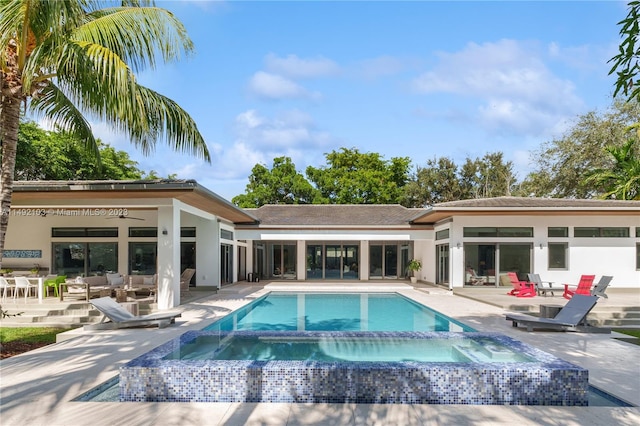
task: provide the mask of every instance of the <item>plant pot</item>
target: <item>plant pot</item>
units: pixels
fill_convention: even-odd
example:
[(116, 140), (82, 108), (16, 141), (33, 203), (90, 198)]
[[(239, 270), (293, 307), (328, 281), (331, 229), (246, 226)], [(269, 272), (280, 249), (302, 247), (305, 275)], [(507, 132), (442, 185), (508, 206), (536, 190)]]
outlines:
[(411, 277), (410, 278), (410, 282), (414, 284), (417, 282), (417, 278), (413, 276)]

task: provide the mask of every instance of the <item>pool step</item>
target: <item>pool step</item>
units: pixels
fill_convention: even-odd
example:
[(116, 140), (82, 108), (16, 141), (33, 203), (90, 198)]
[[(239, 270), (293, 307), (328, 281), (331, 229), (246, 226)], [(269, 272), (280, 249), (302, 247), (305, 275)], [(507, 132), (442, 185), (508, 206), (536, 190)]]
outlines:
[[(11, 302), (2, 304), (2, 310), (7, 312), (8, 316), (0, 320), (0, 326), (9, 327), (49, 327), (72, 328), (80, 327), (84, 325), (99, 322), (102, 318), (102, 314), (89, 303), (85, 302), (46, 302), (42, 304), (25, 303), (13, 303)], [(139, 315), (143, 315), (151, 313), (158, 306), (150, 301), (141, 301), (138, 305)]]

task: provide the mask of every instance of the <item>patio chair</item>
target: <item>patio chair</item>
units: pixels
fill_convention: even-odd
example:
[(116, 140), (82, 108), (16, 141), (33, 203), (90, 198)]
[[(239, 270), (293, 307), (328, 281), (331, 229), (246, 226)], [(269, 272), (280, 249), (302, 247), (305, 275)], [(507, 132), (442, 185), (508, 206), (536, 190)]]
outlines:
[[(529, 273), (528, 276), (529, 282), (533, 284), (536, 290), (538, 296), (544, 295), (546, 298), (547, 293), (551, 293), (551, 296), (554, 296), (553, 282), (547, 281), (542, 281), (539, 274)], [(545, 282), (549, 286), (547, 287), (544, 286)]]
[(59, 296), (59, 285), (66, 282), (66, 275), (59, 276), (55, 275), (46, 277), (43, 284), (45, 295), (48, 296), (49, 292), (49, 288), (54, 288), (54, 296), (57, 297)]
[(181, 292), (188, 292), (189, 290), (190, 282), (192, 278), (195, 273), (195, 269), (190, 268), (186, 268), (183, 272), (180, 277), (180, 288)]
[(15, 279), (14, 300), (14, 301), (21, 289), (24, 294), (25, 304), (32, 289), (37, 291), (37, 285), (30, 282), (26, 277), (21, 276), (17, 276), (13, 279)]
[[(172, 311), (160, 312), (148, 315), (136, 316), (122, 307), (122, 306), (109, 297), (103, 297), (90, 300), (90, 303), (104, 315), (100, 323), (85, 325), (83, 329), (92, 330), (113, 329), (137, 327), (157, 326), (162, 329), (175, 322), (175, 318), (181, 316), (181, 312)], [(104, 322), (107, 320), (111, 322)]]
[(608, 298), (608, 297), (605, 292), (606, 289), (609, 285), (613, 278), (613, 276), (602, 276), (597, 284), (593, 287), (591, 291), (591, 295), (601, 297)]
[(596, 304), (598, 300), (598, 296), (587, 296), (577, 294), (571, 298), (555, 317), (551, 318), (544, 318), (536, 317), (531, 315), (514, 313), (506, 315), (506, 319), (512, 321), (513, 328), (521, 324), (527, 327), (529, 333), (535, 329), (546, 329), (564, 331), (578, 331), (587, 332), (610, 333), (611, 329), (591, 326), (586, 322), (586, 317)]
[(520, 281), (516, 273), (514, 272), (508, 272), (507, 275), (513, 287), (511, 291), (506, 294), (513, 295), (517, 297), (534, 297), (536, 294), (535, 286), (531, 283), (526, 281)]
[(591, 289), (593, 282), (595, 278), (595, 275), (582, 275), (579, 282), (577, 286), (573, 286), (569, 284), (564, 284), (564, 290), (563, 297), (567, 299), (571, 299), (575, 294), (591, 296)]
[(8, 291), (16, 292), (15, 291), (15, 286), (13, 283), (9, 283), (4, 277), (0, 276), (0, 290), (2, 293), (1, 298), (2, 296), (2, 300), (6, 300)]

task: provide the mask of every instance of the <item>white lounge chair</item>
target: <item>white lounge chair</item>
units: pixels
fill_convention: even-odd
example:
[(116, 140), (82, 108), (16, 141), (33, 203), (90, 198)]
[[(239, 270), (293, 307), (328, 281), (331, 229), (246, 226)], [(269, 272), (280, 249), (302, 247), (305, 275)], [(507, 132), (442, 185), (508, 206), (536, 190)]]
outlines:
[[(137, 327), (156, 326), (163, 328), (175, 322), (175, 318), (181, 316), (180, 312), (173, 311), (161, 312), (140, 316), (135, 316), (109, 297), (103, 297), (90, 300), (90, 303), (100, 311), (103, 315), (101, 322), (97, 324), (84, 325), (84, 329), (93, 330)], [(104, 322), (109, 319), (111, 322)]]

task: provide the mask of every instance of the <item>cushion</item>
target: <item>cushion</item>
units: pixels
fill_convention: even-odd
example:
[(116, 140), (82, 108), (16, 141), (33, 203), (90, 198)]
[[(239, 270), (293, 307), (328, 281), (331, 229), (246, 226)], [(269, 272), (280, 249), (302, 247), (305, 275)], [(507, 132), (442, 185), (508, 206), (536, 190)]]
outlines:
[(154, 283), (154, 277), (144, 277), (143, 280), (143, 284), (146, 285), (153, 285)]
[(116, 285), (122, 285), (124, 282), (124, 277), (123, 277), (119, 274), (106, 274), (108, 284), (113, 286)]

